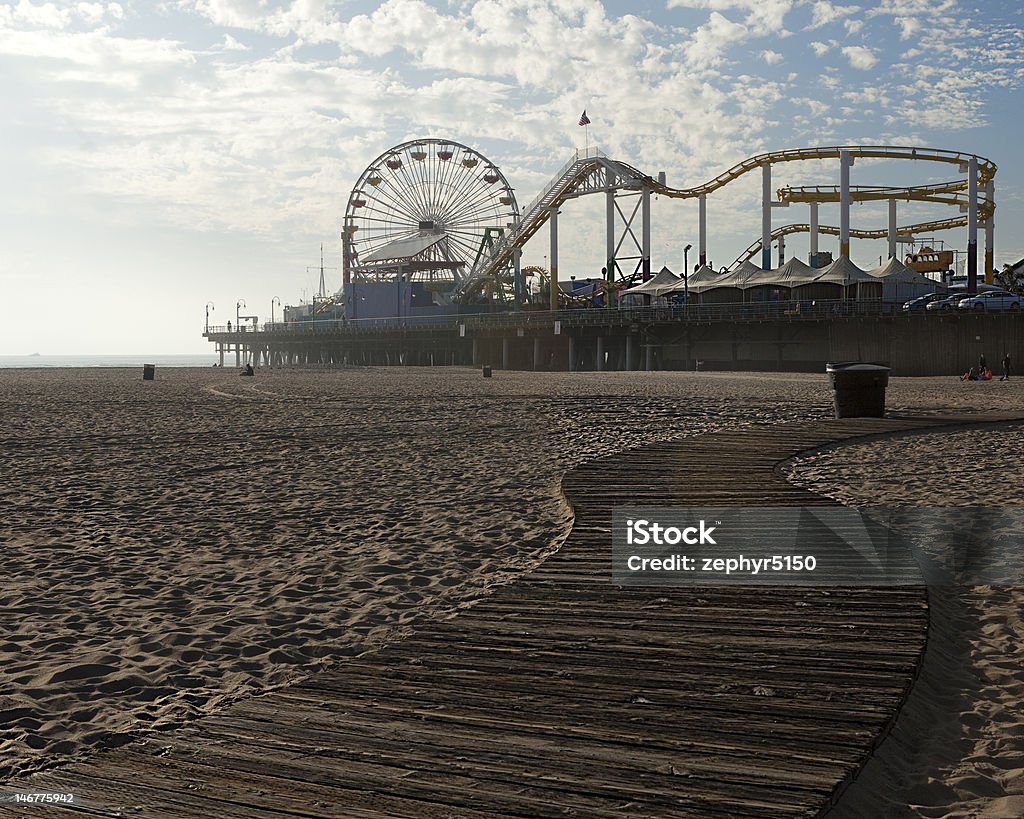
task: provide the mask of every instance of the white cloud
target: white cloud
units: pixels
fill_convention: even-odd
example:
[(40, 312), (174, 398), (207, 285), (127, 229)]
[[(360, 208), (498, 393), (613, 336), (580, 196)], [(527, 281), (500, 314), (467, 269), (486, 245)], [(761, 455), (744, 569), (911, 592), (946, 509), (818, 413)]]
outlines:
[(810, 28), (816, 28), (824, 26), (860, 11), (860, 8), (856, 6), (838, 6), (833, 4), (827, 0), (817, 0), (812, 7), (812, 20)]
[(851, 67), (862, 70), (869, 70), (875, 66), (878, 62), (878, 58), (872, 49), (864, 46), (846, 46), (841, 49), (842, 53), (847, 59)]
[(223, 40), (220, 45), (220, 49), (226, 51), (246, 51), (250, 50), (249, 47), (237, 40), (226, 32), (223, 36)]
[(771, 50), (763, 50), (760, 55), (762, 60), (769, 65), (773, 65), (777, 64), (783, 60), (783, 56), (781, 53)]
[(695, 67), (706, 68), (717, 66), (723, 61), (725, 53), (731, 45), (742, 42), (753, 35), (746, 25), (733, 22), (717, 12), (712, 12), (707, 23), (698, 28), (687, 45), (683, 48), (688, 62)]
[(821, 57), (828, 53), (831, 49), (831, 45), (818, 41), (812, 41), (809, 45), (817, 57)]

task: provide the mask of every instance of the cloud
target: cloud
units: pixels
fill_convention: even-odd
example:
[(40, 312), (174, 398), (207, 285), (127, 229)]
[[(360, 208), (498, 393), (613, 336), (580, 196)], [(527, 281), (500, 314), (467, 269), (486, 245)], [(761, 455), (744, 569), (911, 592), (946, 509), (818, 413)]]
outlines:
[(833, 4), (827, 0), (817, 0), (812, 7), (812, 20), (809, 28), (816, 28), (824, 26), (860, 11), (860, 8), (856, 6), (838, 6)]
[(237, 40), (226, 32), (223, 36), (223, 40), (219, 47), (222, 51), (249, 51), (250, 48)]
[[(817, 57), (821, 57), (828, 53), (832, 47), (828, 44), (818, 41), (812, 41), (809, 45)], [(835, 44), (833, 41), (833, 47)]]
[(763, 50), (760, 55), (762, 60), (769, 65), (773, 65), (777, 64), (783, 60), (783, 56), (781, 53), (771, 50)]
[(878, 62), (878, 58), (872, 49), (864, 46), (846, 46), (841, 49), (842, 54), (846, 57), (851, 67), (861, 70), (871, 70)]
[(733, 22), (717, 12), (712, 12), (707, 23), (699, 27), (694, 33), (688, 44), (683, 47), (687, 61), (693, 66), (701, 68), (711, 68), (720, 64), (725, 58), (725, 54), (730, 46), (744, 41), (751, 37), (752, 33), (745, 25)]

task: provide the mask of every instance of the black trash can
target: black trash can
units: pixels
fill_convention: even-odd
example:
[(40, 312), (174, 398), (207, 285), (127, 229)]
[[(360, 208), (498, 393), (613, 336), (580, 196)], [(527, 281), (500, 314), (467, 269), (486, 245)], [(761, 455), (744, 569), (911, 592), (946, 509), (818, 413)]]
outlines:
[(488, 365), (482, 367), (483, 378), (492, 378), (492, 367)]
[(152, 381), (155, 377), (155, 364), (145, 364), (144, 367), (143, 379), (147, 381)]
[(849, 362), (847, 363), (828, 363), (826, 369), (834, 394), (835, 417), (839, 418), (858, 417), (883, 417), (885, 413), (885, 392), (890, 371), (889, 367), (873, 363)]

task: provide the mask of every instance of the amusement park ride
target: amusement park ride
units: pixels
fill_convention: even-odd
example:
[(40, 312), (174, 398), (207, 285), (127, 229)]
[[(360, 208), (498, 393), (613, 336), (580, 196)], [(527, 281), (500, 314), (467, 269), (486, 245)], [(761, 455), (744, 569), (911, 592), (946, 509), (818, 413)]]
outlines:
[[(914, 241), (915, 235), (968, 226), (967, 276), (972, 285), (977, 283), (977, 234), (980, 219), (985, 228), (984, 276), (990, 283), (993, 272), (994, 192), (995, 163), (977, 155), (940, 149), (868, 145), (824, 147), (769, 152), (750, 157), (703, 184), (688, 188), (668, 187), (662, 174), (654, 178), (591, 147), (576, 153), (527, 207), (521, 210), (510, 184), (496, 165), (474, 149), (449, 139), (420, 139), (399, 144), (377, 157), (360, 176), (347, 202), (342, 232), (343, 292), (354, 292), (360, 284), (417, 282), (437, 305), (493, 298), (519, 308), (527, 292), (524, 282), (531, 272), (545, 275), (551, 309), (558, 309), (558, 213), (564, 202), (589, 194), (604, 194), (606, 207), (606, 289), (651, 277), (651, 195), (698, 200), (698, 258), (701, 265), (707, 264), (706, 197), (744, 175), (760, 170), (762, 181), (762, 235), (729, 267), (734, 267), (761, 252), (761, 268), (771, 268), (771, 242), (794, 232), (810, 233), (810, 262), (816, 268), (819, 234), (839, 235), (839, 254), (848, 258), (851, 238), (887, 238), (890, 258), (897, 256), (897, 243)], [(860, 157), (953, 164), (964, 177), (937, 184), (903, 187), (850, 185), (850, 169)], [(782, 163), (809, 160), (838, 160), (840, 185), (784, 187), (772, 193), (772, 166)], [(961, 216), (898, 226), (898, 201), (941, 203), (960, 209)], [(873, 230), (853, 229), (850, 224), (850, 203), (885, 200), (889, 204), (887, 228)], [(550, 235), (549, 270), (521, 269), (522, 247), (547, 223)], [(772, 227), (772, 210), (802, 202), (809, 206), (809, 222)], [(832, 202), (840, 204), (840, 225), (819, 225), (818, 204)], [(923, 249), (909, 264), (921, 271), (949, 261)], [(622, 205), (633, 196), (632, 207)]]

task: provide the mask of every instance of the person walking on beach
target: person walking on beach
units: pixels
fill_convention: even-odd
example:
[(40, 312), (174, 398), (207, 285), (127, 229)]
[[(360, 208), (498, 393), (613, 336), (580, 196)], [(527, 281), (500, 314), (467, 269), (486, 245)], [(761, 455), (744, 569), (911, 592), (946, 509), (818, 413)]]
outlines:
[(1010, 376), (1010, 371), (1011, 361), (1010, 354), (1007, 352), (1002, 360), (1002, 375), (1000, 379), (1002, 381), (1009, 380)]
[(982, 353), (979, 357), (979, 365), (978, 367), (979, 373), (984, 374), (987, 368), (985, 355)]

